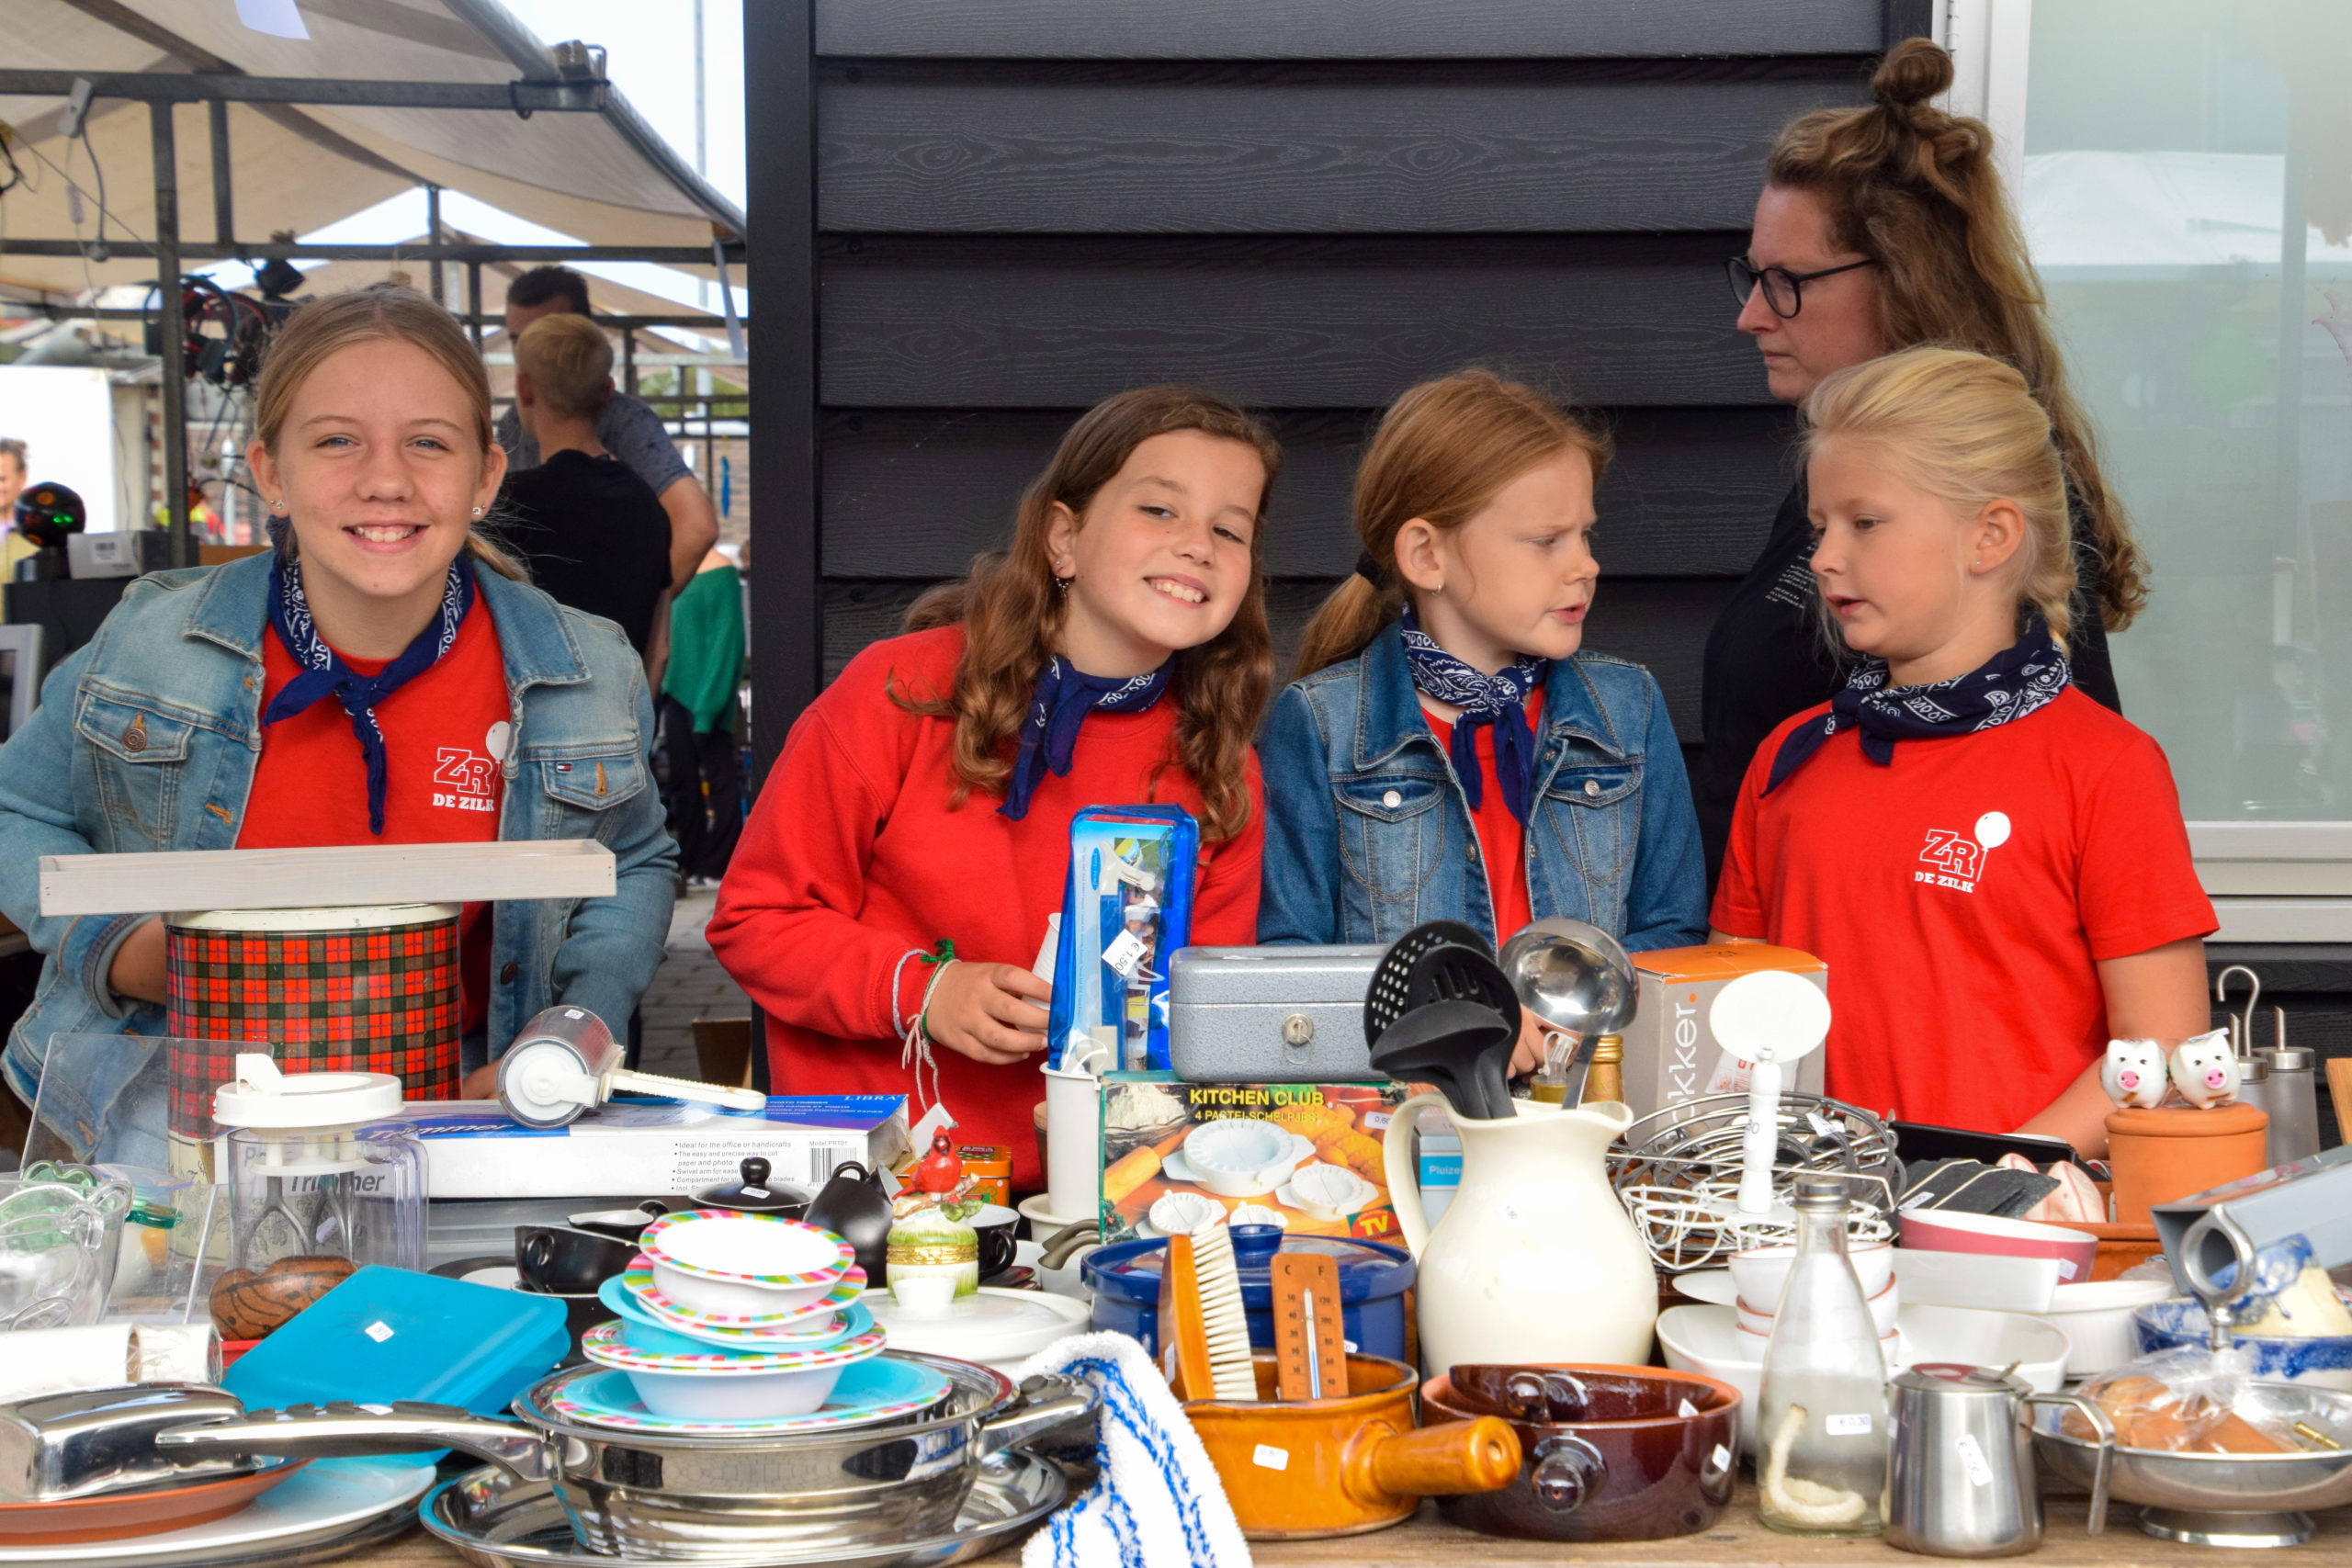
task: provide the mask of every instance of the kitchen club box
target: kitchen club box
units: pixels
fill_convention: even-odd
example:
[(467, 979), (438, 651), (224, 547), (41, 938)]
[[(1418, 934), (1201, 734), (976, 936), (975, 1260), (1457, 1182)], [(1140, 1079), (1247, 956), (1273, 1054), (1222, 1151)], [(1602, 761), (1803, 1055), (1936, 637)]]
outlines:
[(1281, 1224), (1291, 1235), (1341, 1235), (1402, 1245), (1385, 1172), (1382, 1136), (1408, 1090), (1392, 1081), (1306, 1084), (1184, 1082), (1170, 1073), (1118, 1072), (1103, 1075), (1102, 1226), (1104, 1241), (1168, 1234), (1152, 1217), (1157, 1204), (1161, 1220), (1189, 1220), (1188, 1229), (1211, 1217), (1207, 1205), (1223, 1210), (1229, 1223)]
[[(1637, 1010), (1624, 1033), (1623, 1082), (1625, 1100), (1639, 1118), (1706, 1095), (1746, 1091), (1749, 1083), (1746, 1065), (1728, 1055), (1714, 1039), (1709, 1021), (1713, 1001), (1726, 982), (1741, 976), (1765, 970), (1783, 970), (1801, 975), (1827, 990), (1825, 961), (1797, 950), (1760, 943), (1721, 943), (1631, 953), (1637, 978)], [(1815, 1050), (1804, 1056), (1783, 1078), (1787, 1091), (1814, 1095), (1823, 1094), (1825, 1051)]]
[(432, 1199), (619, 1197), (686, 1193), (737, 1179), (741, 1161), (753, 1156), (768, 1160), (773, 1182), (814, 1192), (845, 1160), (885, 1168), (909, 1146), (904, 1099), (900, 1096), (772, 1096), (760, 1111), (732, 1111), (710, 1106), (662, 1100), (615, 1100), (558, 1129), (528, 1129), (513, 1122), (495, 1101), (419, 1101), (403, 1108), (427, 1149), (427, 1191)]

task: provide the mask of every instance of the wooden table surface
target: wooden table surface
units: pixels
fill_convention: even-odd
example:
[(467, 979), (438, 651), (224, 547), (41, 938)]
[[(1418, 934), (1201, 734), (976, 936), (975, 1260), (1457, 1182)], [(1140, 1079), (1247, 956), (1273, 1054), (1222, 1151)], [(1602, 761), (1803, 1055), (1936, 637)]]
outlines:
[[(1752, 1488), (1745, 1482), (1716, 1529), (1686, 1538), (1609, 1546), (1578, 1546), (1500, 1540), (1453, 1528), (1440, 1519), (1432, 1503), (1402, 1526), (1369, 1535), (1314, 1541), (1252, 1544), (1252, 1558), (1264, 1568), (1292, 1564), (1335, 1568), (1419, 1568), (1422, 1564), (1548, 1564), (1564, 1561), (1633, 1568), (1809, 1568), (1813, 1564), (1922, 1562), (1881, 1541), (1821, 1540), (1774, 1534), (1758, 1522)], [(2185, 1546), (2147, 1536), (2137, 1526), (2135, 1509), (2118, 1505), (2100, 1537), (2085, 1536), (2086, 1500), (2078, 1495), (2048, 1498), (2043, 1542), (2032, 1560), (2042, 1568), (2154, 1568), (2196, 1562), (2256, 1568), (2294, 1568), (2308, 1563), (2343, 1564), (2352, 1548), (2352, 1508), (2318, 1515), (2319, 1532), (2302, 1547), (2249, 1551)], [(390, 1543), (339, 1560), (356, 1568), (446, 1568), (463, 1560), (420, 1528)], [(987, 1561), (1010, 1565), (1019, 1561), (1010, 1549)]]

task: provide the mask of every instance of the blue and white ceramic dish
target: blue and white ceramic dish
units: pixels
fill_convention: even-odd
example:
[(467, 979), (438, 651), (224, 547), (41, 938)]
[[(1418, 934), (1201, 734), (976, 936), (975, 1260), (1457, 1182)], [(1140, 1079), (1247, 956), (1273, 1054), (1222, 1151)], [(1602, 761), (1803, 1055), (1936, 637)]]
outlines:
[[(2253, 1377), (2262, 1381), (2302, 1382), (2352, 1393), (2352, 1337), (2290, 1337), (2234, 1335), (2234, 1344), (2254, 1353)], [(2211, 1328), (2201, 1303), (2190, 1299), (2177, 1299), (2142, 1307), (2133, 1312), (2132, 1325), (2140, 1354), (2146, 1356), (2187, 1346), (2206, 1344)]]

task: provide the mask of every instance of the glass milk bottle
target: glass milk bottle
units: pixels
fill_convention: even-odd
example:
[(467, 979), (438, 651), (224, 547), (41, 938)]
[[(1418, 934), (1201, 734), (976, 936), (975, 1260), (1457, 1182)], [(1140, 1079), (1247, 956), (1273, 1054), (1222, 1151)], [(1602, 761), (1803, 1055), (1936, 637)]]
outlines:
[(1800, 1177), (1795, 1186), (1796, 1250), (1776, 1313), (1763, 1366), (1756, 1463), (1762, 1520), (1773, 1530), (1812, 1536), (1875, 1536), (1881, 1533), (1888, 1460), (1888, 1410), (1880, 1338), (1847, 1251), (1844, 1181), (1835, 1177)]

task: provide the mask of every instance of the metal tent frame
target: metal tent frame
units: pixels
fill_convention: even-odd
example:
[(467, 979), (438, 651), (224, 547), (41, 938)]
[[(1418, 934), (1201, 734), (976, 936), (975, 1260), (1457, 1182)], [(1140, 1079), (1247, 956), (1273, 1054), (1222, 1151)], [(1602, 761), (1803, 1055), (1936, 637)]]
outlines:
[[(0, 96), (69, 96), (85, 91), (87, 100), (115, 98), (148, 104), (153, 160), (154, 241), (104, 242), (111, 255), (155, 259), (161, 330), (162, 414), (170, 557), (175, 567), (195, 564), (187, 494), (186, 323), (179, 284), (186, 262), (288, 260), (452, 262), (467, 266), (469, 295), (466, 317), (479, 343), (482, 314), (481, 267), (490, 263), (637, 261), (715, 266), (730, 336), (741, 337), (728, 267), (746, 256), (741, 216), (706, 199), (705, 186), (611, 91), (602, 75), (585, 71), (546, 81), (517, 77), (502, 85), (273, 77), (212, 73), (137, 73), (0, 69)], [(512, 112), (523, 118), (543, 112), (603, 114), (673, 183), (713, 213), (713, 240), (707, 251), (687, 246), (502, 245), (466, 243), (385, 246), (236, 241), (227, 107), (230, 103)], [(208, 106), (214, 233), (227, 237), (209, 243), (182, 243), (175, 107), (192, 102)], [(75, 256), (88, 253), (90, 241), (10, 238), (7, 250), (28, 255)], [(433, 230), (439, 232), (437, 187), (426, 186)]]

